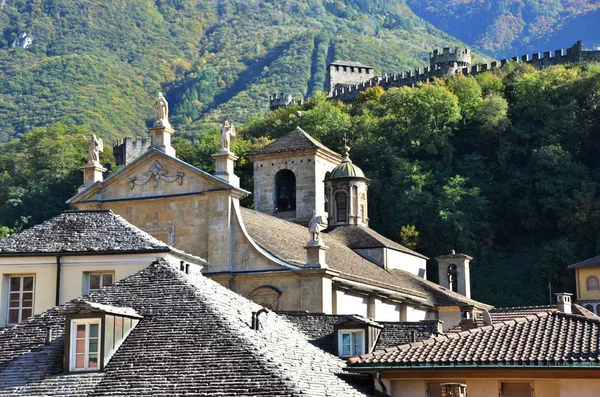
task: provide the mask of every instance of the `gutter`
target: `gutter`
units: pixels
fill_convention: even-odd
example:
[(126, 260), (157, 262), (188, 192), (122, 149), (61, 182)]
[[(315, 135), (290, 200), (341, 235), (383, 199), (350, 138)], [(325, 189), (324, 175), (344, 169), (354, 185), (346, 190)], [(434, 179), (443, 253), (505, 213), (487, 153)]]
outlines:
[(56, 291), (55, 302), (55, 306), (58, 306), (60, 303), (60, 298), (61, 278), (61, 266), (62, 268), (61, 260), (61, 256), (57, 254), (56, 259)]
[(347, 371), (357, 372), (374, 371), (378, 373), (382, 371), (411, 370), (429, 370), (433, 371), (438, 370), (450, 370), (475, 369), (475, 368), (484, 370), (489, 369), (520, 370), (577, 370), (587, 370), (600, 367), (600, 364), (596, 363), (597, 364), (574, 365), (563, 365), (559, 364), (555, 365), (525, 365), (521, 364), (509, 365), (503, 365), (499, 364), (491, 365), (479, 365), (475, 364), (455, 365), (418, 366), (391, 366), (387, 365), (363, 366), (347, 366), (343, 369)]

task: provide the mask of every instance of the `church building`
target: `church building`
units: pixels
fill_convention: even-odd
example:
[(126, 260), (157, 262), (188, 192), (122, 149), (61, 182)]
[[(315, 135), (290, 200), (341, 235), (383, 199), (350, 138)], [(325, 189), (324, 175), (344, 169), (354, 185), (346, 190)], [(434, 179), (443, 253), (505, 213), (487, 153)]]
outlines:
[[(351, 162), (348, 146), (341, 155), (326, 147), (299, 128), (251, 154), (254, 165), (254, 210), (241, 207), (239, 201), (252, 193), (242, 189), (234, 172), (236, 156), (229, 149), (229, 141), (234, 133), (233, 126), (226, 123), (222, 130), (221, 150), (211, 156), (216, 160), (216, 173), (212, 175), (178, 159), (170, 142), (173, 132), (167, 118), (160, 118), (151, 129), (152, 143), (146, 153), (103, 181), (99, 167), (84, 166), (84, 183), (79, 193), (67, 202), (76, 210), (109, 209), (158, 239), (181, 250), (207, 260), (202, 273), (238, 293), (266, 307), (280, 311), (304, 311), (329, 314), (356, 314), (380, 321), (405, 321), (442, 320), (444, 330), (457, 326), (462, 320), (471, 318), (491, 307), (470, 299), (468, 256), (461, 254), (440, 258), (447, 289), (426, 279), (426, 257), (383, 236), (368, 227), (367, 197), (369, 181), (360, 168)], [(462, 271), (449, 272), (450, 268)]]

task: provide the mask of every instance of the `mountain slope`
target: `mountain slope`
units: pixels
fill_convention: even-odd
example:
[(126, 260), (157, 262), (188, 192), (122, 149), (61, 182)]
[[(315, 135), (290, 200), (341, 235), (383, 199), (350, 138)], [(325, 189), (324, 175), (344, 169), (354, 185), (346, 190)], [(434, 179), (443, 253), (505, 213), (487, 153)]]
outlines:
[[(412, 13), (402, 0), (289, 0), (285, 1), (265, 0), (116, 0), (108, 2), (99, 0), (5, 0), (0, 3), (0, 25), (3, 35), (0, 45), (0, 117), (3, 128), (0, 134), (0, 143), (33, 127), (56, 121), (83, 124), (105, 137), (141, 134), (144, 130), (144, 120), (152, 115), (151, 102), (159, 89), (165, 90), (171, 105), (172, 121), (179, 130), (191, 134), (197, 123), (220, 122), (226, 118), (240, 122), (267, 109), (269, 94), (276, 91), (290, 92), (297, 97), (308, 95), (324, 87), (326, 63), (338, 58), (358, 60), (374, 66), (377, 72), (394, 72), (425, 65), (428, 53), (435, 47), (461, 45), (457, 40), (438, 30)], [(33, 37), (33, 44), (27, 49), (11, 46), (23, 32)]]
[(585, 47), (594, 48), (600, 43), (600, 28), (598, 24), (600, 16), (600, 3), (592, 0), (516, 0), (494, 1), (464, 0), (407, 0), (408, 4), (415, 13), (439, 28), (455, 36), (472, 46), (500, 58), (508, 58), (528, 53), (571, 47), (577, 40), (583, 40)]

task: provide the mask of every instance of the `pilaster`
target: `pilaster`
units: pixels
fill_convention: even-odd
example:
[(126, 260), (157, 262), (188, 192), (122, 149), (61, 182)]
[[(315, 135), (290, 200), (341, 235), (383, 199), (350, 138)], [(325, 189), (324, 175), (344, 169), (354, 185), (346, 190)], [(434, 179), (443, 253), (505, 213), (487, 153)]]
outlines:
[(238, 158), (235, 154), (229, 151), (220, 151), (211, 155), (211, 157), (216, 161), (215, 168), (215, 176), (223, 180), (236, 187), (239, 187), (239, 177), (235, 175), (234, 168), (235, 162)]
[(89, 163), (84, 166), (80, 168), (83, 172), (83, 185), (80, 186), (78, 190), (80, 192), (86, 189), (86, 188), (99, 181), (103, 181), (103, 173), (107, 171), (107, 169), (103, 167), (98, 164), (93, 163)]
[(176, 153), (175, 149), (171, 145), (171, 136), (175, 131), (169, 126), (161, 125), (161, 123), (155, 123), (155, 126), (150, 128), (152, 136), (152, 141), (151, 146), (163, 152), (172, 157), (176, 157)]

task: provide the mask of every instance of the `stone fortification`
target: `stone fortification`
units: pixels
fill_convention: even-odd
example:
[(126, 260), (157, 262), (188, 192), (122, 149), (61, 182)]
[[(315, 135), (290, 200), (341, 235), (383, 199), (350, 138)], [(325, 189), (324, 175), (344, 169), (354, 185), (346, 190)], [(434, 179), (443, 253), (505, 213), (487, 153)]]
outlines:
[(581, 62), (600, 62), (600, 51), (583, 51), (582, 42), (580, 41), (565, 51), (561, 49), (554, 51), (554, 56), (551, 51), (544, 52), (542, 56), (538, 53), (524, 55), (510, 59), (504, 59), (499, 62), (495, 62), (474, 65), (470, 65), (471, 54), (469, 50), (456, 48), (454, 52), (445, 47), (442, 52), (435, 50), (430, 56), (430, 67), (426, 67), (422, 70), (417, 69), (386, 76), (380, 76), (374, 77), (365, 82), (349, 86), (339, 86), (330, 93), (330, 99), (340, 100), (344, 102), (353, 102), (365, 89), (378, 85), (385, 89), (393, 87), (414, 86), (418, 83), (427, 83), (436, 78), (442, 78), (457, 74), (470, 75), (475, 75), (499, 68), (510, 62), (522, 62), (530, 64), (536, 68), (542, 68), (557, 65)]
[(122, 165), (124, 166), (130, 163), (138, 157), (146, 152), (151, 145), (151, 138), (147, 137), (125, 137), (125, 138), (117, 140), (113, 142), (113, 154), (116, 161), (116, 165)]
[(292, 105), (302, 105), (305, 99), (294, 100), (292, 94), (278, 93), (280, 94), (276, 93), (270, 96), (270, 110), (272, 111), (284, 107)]

